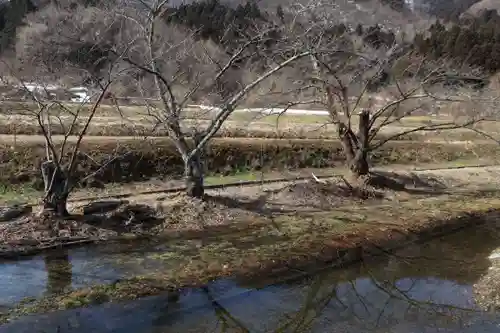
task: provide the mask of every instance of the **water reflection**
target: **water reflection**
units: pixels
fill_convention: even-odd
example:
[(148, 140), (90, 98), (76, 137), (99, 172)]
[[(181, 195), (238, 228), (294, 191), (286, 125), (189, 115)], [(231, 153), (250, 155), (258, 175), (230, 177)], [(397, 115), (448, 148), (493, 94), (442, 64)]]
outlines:
[[(413, 246), (393, 254), (387, 254), (344, 269), (320, 270), (310, 277), (299, 280), (285, 280), (269, 285), (267, 281), (223, 280), (212, 283), (203, 288), (185, 290), (178, 299), (167, 294), (122, 304), (107, 304), (94, 307), (24, 318), (0, 327), (0, 332), (37, 333), (33, 329), (33, 324), (40, 332), (151, 333), (184, 332), (392, 332), (499, 332), (500, 319), (495, 313), (481, 313), (474, 303), (471, 285), (487, 272), (490, 263), (488, 257), (500, 244), (497, 228), (485, 226), (480, 228), (472, 229), (424, 244)], [(67, 288), (71, 279), (71, 265), (53, 265), (54, 262), (68, 263), (67, 253), (63, 258), (46, 260), (47, 268), (62, 273), (64, 283), (47, 282), (47, 290), (60, 291), (62, 287)], [(73, 268), (82, 271), (85, 266), (77, 261), (73, 261)]]
[(71, 263), (69, 259), (69, 255), (67, 250), (63, 249), (55, 252), (51, 252), (45, 255), (44, 259), (45, 265), (45, 269), (47, 273), (47, 285), (46, 289), (48, 294), (58, 294), (63, 292), (69, 290), (72, 284), (72, 267)]

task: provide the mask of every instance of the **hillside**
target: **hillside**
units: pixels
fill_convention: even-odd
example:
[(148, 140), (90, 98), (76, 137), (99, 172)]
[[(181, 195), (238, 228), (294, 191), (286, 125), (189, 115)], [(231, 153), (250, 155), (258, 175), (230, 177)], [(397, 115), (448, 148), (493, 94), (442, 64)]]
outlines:
[[(440, 60), (446, 57), (492, 73), (500, 70), (500, 63), (498, 55), (500, 51), (500, 43), (491, 43), (493, 37), (500, 34), (500, 25), (491, 20), (479, 24), (481, 28), (456, 25), (452, 30), (449, 25), (433, 24), (435, 20), (418, 10), (410, 11), (392, 0), (354, 0), (319, 1), (299, 0), (306, 4), (319, 6), (314, 10), (320, 15), (319, 19), (333, 22), (331, 38), (335, 38), (347, 32), (350, 47), (369, 53), (376, 52), (380, 45), (386, 48), (398, 44), (406, 51), (416, 51), (416, 57), (425, 56)], [(250, 1), (242, 0), (224, 0), (184, 1), (179, 0), (168, 3), (173, 7), (164, 13), (164, 18), (171, 30), (193, 29), (197, 31), (197, 38), (209, 42), (212, 50), (221, 54), (236, 44), (255, 25), (263, 26), (272, 22), (279, 22), (278, 8), (282, 8), (287, 14), (290, 5), (297, 4), (295, 0)], [(57, 38), (49, 41), (45, 35), (32, 29), (11, 29), (5, 42), (17, 42), (16, 47), (9, 55), (33, 64), (33, 58), (44, 68), (50, 68), (50, 73), (59, 73), (67, 68), (67, 64), (81, 68), (97, 76), (110, 58), (109, 47), (118, 35), (115, 30), (106, 30), (109, 34), (100, 39), (99, 45), (93, 45), (93, 34), (88, 34), (95, 24), (89, 15), (81, 15), (74, 12), (74, 18), (80, 25), (71, 38), (67, 37), (64, 42)], [(58, 11), (43, 7), (34, 9), (41, 13), (30, 17), (31, 23), (55, 32), (53, 36), (59, 35), (59, 24), (53, 23), (63, 21), (65, 13), (57, 15)], [(21, 14), (32, 10), (26, 5), (34, 0), (16, 0), (9, 3), (19, 5), (18, 16), (14, 23), (22, 25)], [(92, 5), (103, 0), (60, 0), (59, 4), (77, 1), (81, 3), (79, 13), (92, 9)], [(234, 64), (234, 79), (256, 75), (250, 68), (238, 68), (239, 64)], [(475, 0), (451, 0), (447, 2), (464, 6)], [(301, 74), (290, 70), (290, 78), (282, 77), (283, 82), (287, 82)], [(271, 50), (272, 44), (281, 39), (277, 34), (270, 39), (274, 41), (264, 47)], [(304, 16), (300, 23), (310, 27), (309, 17)], [(125, 3), (139, 4), (139, 0), (116, 0)], [(46, 46), (41, 46), (38, 42), (30, 43), (41, 39), (45, 41)], [(221, 82), (225, 89), (235, 85)], [(416, 8), (424, 3), (415, 1)], [(251, 66), (257, 66), (258, 61), (253, 61)], [(182, 1), (183, 5), (173, 6)], [(425, 0), (428, 5), (432, 0)], [(23, 75), (32, 76), (31, 72)], [(103, 13), (109, 14), (106, 8)], [(23, 71), (30, 70), (23, 67)], [(67, 77), (74, 77), (68, 73)]]
[(435, 17), (449, 21), (456, 21), (459, 19), (460, 15), (467, 11), (470, 7), (476, 3), (482, 0), (408, 0), (413, 1), (415, 9), (419, 11), (423, 12)]
[(481, 1), (471, 6), (466, 12), (466, 14), (477, 16), (479, 15), (486, 10), (496, 10), (500, 15), (500, 1), (498, 0), (481, 0)]

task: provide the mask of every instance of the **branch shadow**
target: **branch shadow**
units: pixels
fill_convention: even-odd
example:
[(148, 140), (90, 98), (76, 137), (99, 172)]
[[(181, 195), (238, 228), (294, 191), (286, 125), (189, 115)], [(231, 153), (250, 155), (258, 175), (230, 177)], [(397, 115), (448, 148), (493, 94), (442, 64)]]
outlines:
[(421, 175), (411, 172), (407, 174), (403, 174), (395, 172), (385, 171), (376, 171), (371, 172), (365, 184), (375, 188), (395, 191), (400, 192), (405, 192), (411, 194), (435, 195), (448, 194), (448, 188), (444, 182), (436, 177)]
[(268, 217), (274, 214), (283, 214), (292, 213), (296, 212), (296, 207), (308, 207), (305, 205), (276, 205), (272, 204), (269, 200), (273, 192), (265, 192), (255, 199), (251, 199), (247, 200), (234, 198), (234, 197), (210, 195), (205, 195), (205, 200), (209, 201), (226, 206), (229, 208), (239, 209), (243, 209), (253, 213), (256, 213), (263, 216)]

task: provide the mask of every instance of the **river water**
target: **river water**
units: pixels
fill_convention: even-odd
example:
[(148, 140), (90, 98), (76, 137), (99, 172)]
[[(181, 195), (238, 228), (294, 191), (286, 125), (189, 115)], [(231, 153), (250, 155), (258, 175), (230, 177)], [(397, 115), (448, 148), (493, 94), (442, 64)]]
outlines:
[[(472, 286), (480, 277), (488, 272), (491, 262), (488, 258), (500, 245), (500, 229), (490, 226), (480, 226), (422, 244), (412, 246), (393, 254), (389, 254), (341, 269), (323, 268), (311, 276), (290, 280), (284, 278), (271, 284), (261, 281), (225, 280), (215, 281), (204, 288), (184, 290), (177, 301), (169, 300), (166, 294), (124, 303), (112, 303), (81, 309), (61, 311), (51, 314), (26, 316), (0, 327), (0, 333), (45, 333), (54, 332), (91, 333), (241, 332), (420, 332), (500, 332), (500, 314), (481, 312), (474, 302)], [(116, 252), (103, 249), (69, 251), (70, 266), (60, 265), (58, 270), (67, 273), (62, 281), (54, 282), (46, 272), (47, 264), (43, 256), (18, 262), (0, 264), (0, 307), (10, 307), (24, 297), (41, 295), (61, 286), (79, 287), (92, 283), (104, 283), (130, 275), (131, 266), (121, 265)], [(129, 257), (144, 255), (144, 250), (125, 254)]]

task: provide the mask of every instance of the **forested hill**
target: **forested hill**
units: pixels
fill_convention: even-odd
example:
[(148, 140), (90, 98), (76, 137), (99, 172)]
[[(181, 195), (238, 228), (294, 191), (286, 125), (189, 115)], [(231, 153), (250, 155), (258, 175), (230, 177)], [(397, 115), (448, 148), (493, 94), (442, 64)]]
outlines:
[[(477, 17), (457, 18), (456, 24), (437, 22), (418, 32), (413, 39), (404, 41), (419, 54), (437, 58), (445, 57), (458, 63), (466, 63), (493, 72), (500, 71), (500, 15), (494, 10), (482, 10)], [(243, 2), (239, 1), (207, 0), (200, 2), (191, 2), (173, 7), (164, 18), (172, 24), (182, 25), (201, 30), (201, 38), (210, 39), (216, 42), (220, 41), (222, 35), (227, 33), (229, 22), (234, 26), (233, 34), (243, 31), (253, 21), (264, 21), (271, 10), (275, 16), (281, 9), (281, 4), (286, 5), (288, 0), (275, 0), (268, 2), (263, 6), (254, 1)], [(359, 0), (355, 3), (344, 0), (336, 0), (332, 6), (337, 15), (331, 16), (338, 19), (339, 30), (365, 31), (364, 42), (376, 47), (379, 43), (390, 44), (396, 40), (397, 28), (391, 31), (391, 26), (385, 22), (391, 18), (396, 27), (403, 16), (410, 15), (415, 20), (415, 14), (407, 13), (404, 7), (406, 0), (379, 0), (386, 5), (373, 6), (374, 0)], [(35, 11), (51, 0), (0, 0), (0, 51), (9, 47), (16, 39), (16, 33), (27, 13)], [(461, 13), (465, 7), (475, 4), (476, 0), (450, 0), (446, 2), (459, 6)], [(444, 3), (444, 0), (420, 0), (420, 5), (431, 4), (434, 10), (438, 10), (437, 3)], [(58, 0), (62, 1), (76, 1), (85, 5), (94, 6), (101, 0)], [(378, 11), (378, 21), (363, 20), (372, 14), (369, 10)]]

